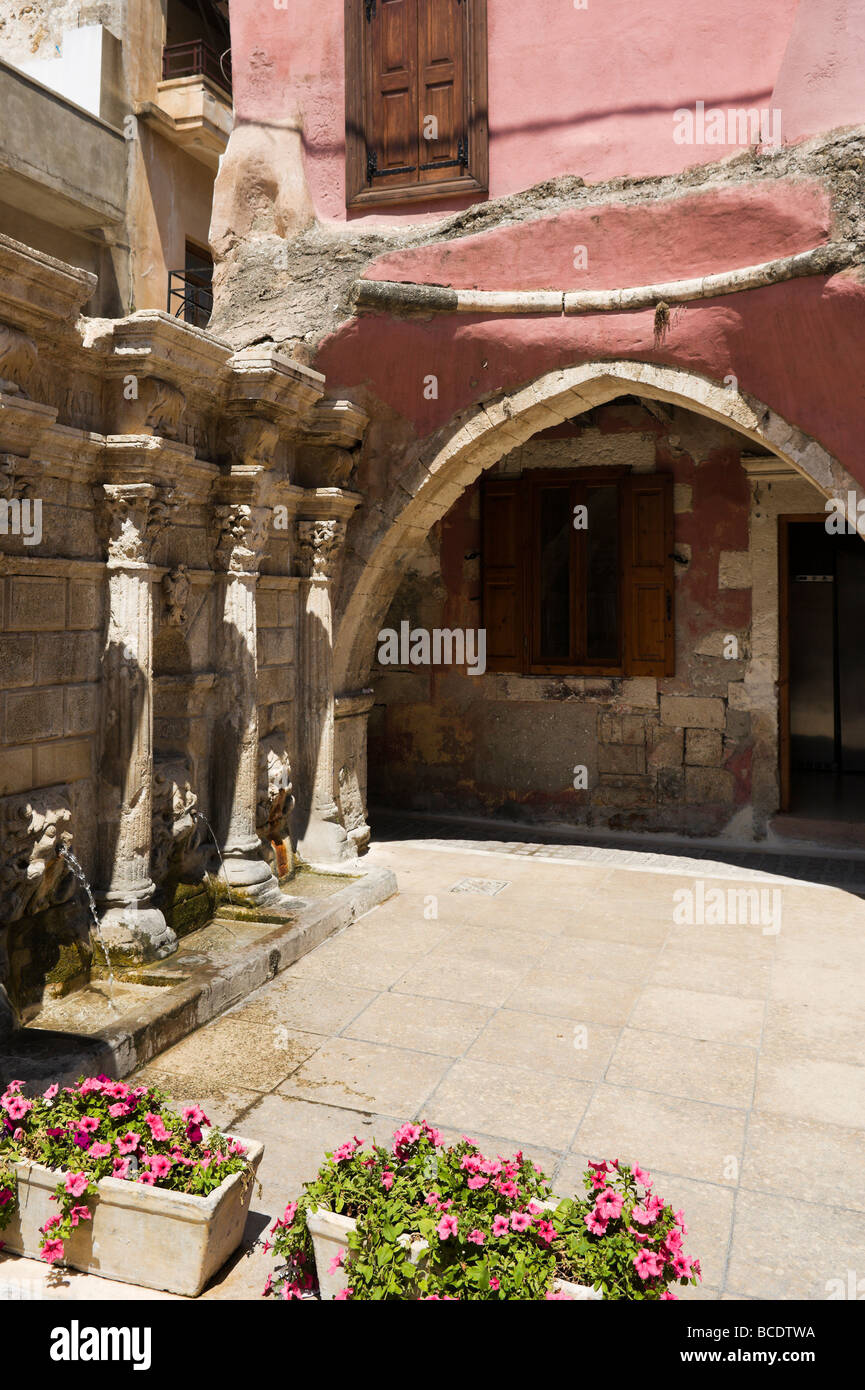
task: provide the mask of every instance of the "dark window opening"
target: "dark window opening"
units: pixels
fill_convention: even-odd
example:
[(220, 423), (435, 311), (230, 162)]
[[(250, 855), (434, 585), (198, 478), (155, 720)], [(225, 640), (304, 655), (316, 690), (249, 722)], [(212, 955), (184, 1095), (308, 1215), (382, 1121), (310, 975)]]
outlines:
[(598, 469), (577, 471), (531, 471), (518, 478), (491, 478), (484, 483), (482, 498), (483, 613), (489, 669), (542, 674), (668, 675), (674, 673), (673, 534), (672, 477), (665, 474), (628, 475), (625, 470)]
[(168, 313), (200, 328), (206, 327), (211, 316), (213, 305), (212, 283), (213, 277), (213, 259), (208, 251), (187, 241), (184, 269), (169, 273)]

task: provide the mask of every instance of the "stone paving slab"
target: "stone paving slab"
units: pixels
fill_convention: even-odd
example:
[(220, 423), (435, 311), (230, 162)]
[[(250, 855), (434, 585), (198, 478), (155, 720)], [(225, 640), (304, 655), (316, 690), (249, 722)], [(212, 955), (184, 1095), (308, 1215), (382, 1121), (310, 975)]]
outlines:
[[(368, 862), (395, 871), (402, 891), (151, 1062), (139, 1076), (170, 1091), (179, 1102), (202, 1100), (212, 1119), (265, 1144), (261, 1192), (254, 1197), (244, 1247), (202, 1297), (220, 1299), (257, 1298), (271, 1263), (256, 1240), (332, 1147), (352, 1135), (385, 1139), (403, 1119), (426, 1117), (454, 1140), (464, 1131), (497, 1153), (522, 1149), (543, 1164), (562, 1195), (579, 1185), (588, 1158), (619, 1157), (653, 1170), (660, 1193), (684, 1210), (690, 1229), (687, 1248), (702, 1259), (707, 1282), (683, 1296), (704, 1299), (822, 1299), (852, 1270), (865, 1274), (865, 903), (835, 886), (769, 879), (781, 894), (780, 932), (766, 934), (758, 923), (686, 925), (674, 921), (675, 893), (698, 878), (732, 887), (755, 880), (720, 873), (717, 863), (646, 867), (645, 856), (597, 860), (413, 842), (376, 844)], [(467, 878), (507, 884), (493, 895), (450, 890)], [(104, 1297), (104, 1281), (75, 1275), (76, 1297)]]

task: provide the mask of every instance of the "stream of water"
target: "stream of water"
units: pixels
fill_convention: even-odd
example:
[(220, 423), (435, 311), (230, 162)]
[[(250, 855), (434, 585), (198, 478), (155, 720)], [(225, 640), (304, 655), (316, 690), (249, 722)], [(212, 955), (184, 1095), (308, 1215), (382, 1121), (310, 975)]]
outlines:
[(227, 892), (228, 904), (232, 903), (231, 887), (218, 841), (214, 831), (207, 817), (201, 811), (195, 810), (192, 813), (195, 818), (201, 820), (205, 825), (209, 833), (215, 847), (219, 860), (222, 874), (224, 878)]
[(103, 953), (108, 974), (109, 994), (108, 1002), (111, 1009), (116, 1012), (116, 1007), (114, 1002), (115, 986), (114, 976), (109, 952), (102, 935), (101, 926), (95, 902), (91, 888), (81, 865), (74, 854), (65, 846), (61, 845), (57, 851), (66, 861), (85, 893), (94, 926), (94, 933), (98, 941)]

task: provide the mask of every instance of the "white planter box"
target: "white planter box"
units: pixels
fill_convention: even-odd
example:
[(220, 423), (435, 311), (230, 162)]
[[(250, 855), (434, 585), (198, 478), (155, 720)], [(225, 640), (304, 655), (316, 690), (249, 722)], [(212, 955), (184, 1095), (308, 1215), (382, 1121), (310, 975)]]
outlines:
[[(66, 1263), (87, 1273), (194, 1298), (241, 1243), (253, 1189), (253, 1177), (263, 1153), (263, 1144), (241, 1139), (252, 1172), (232, 1174), (208, 1196), (191, 1195), (154, 1186), (107, 1177), (97, 1182), (98, 1197), (86, 1199), (93, 1213), (91, 1221), (81, 1222), (65, 1245)], [(6, 1251), (40, 1259), (41, 1227), (59, 1211), (59, 1205), (50, 1199), (64, 1174), (27, 1161), (13, 1165), (18, 1177), (17, 1211), (3, 1233)]]
[[(348, 1254), (348, 1233), (356, 1228), (357, 1220), (333, 1213), (325, 1209), (319, 1208), (307, 1211), (307, 1227), (312, 1237), (321, 1300), (333, 1300), (337, 1294), (348, 1286), (348, 1277), (344, 1267), (339, 1267), (333, 1274), (329, 1273), (331, 1261), (342, 1250)], [(603, 1295), (590, 1287), (573, 1284), (563, 1281), (555, 1281), (553, 1290), (566, 1293), (570, 1299), (581, 1301), (602, 1301)], [(411, 1245), (411, 1258), (416, 1264), (428, 1242), (418, 1240)]]

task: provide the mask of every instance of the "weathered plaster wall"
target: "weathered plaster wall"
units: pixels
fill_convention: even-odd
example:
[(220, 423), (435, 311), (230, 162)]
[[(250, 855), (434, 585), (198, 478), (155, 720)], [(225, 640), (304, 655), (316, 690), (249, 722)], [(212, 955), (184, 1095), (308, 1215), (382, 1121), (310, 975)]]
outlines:
[[(744, 441), (731, 430), (683, 410), (662, 411), (660, 420), (641, 405), (619, 402), (595, 410), (575, 428), (566, 426), (529, 440), (490, 470), (495, 474), (541, 468), (625, 465), (637, 471), (672, 472), (675, 484), (676, 620), (676, 675), (665, 679), (496, 675), (471, 676), (457, 668), (374, 668), (375, 701), (369, 727), (370, 799), (411, 808), (497, 814), (505, 818), (691, 833), (765, 834), (767, 817), (777, 808), (777, 575), (776, 520), (778, 512), (821, 509), (817, 490), (797, 478), (758, 482), (759, 505), (751, 506), (752, 484), (739, 462)], [(400, 587), (383, 626), (480, 627), (480, 498), (474, 485), (433, 529)], [(588, 791), (573, 789), (574, 766), (588, 768)], [(738, 640), (738, 660), (723, 656), (725, 638)]]
[[(498, 197), (566, 173), (596, 182), (628, 174), (675, 173), (694, 163), (710, 162), (730, 152), (729, 147), (676, 145), (673, 112), (698, 100), (726, 107), (768, 106), (790, 34), (797, 0), (776, 0), (760, 6), (738, 0), (721, 7), (696, 10), (689, 0), (668, 0), (660, 6), (625, 0), (613, 7), (593, 3), (580, 10), (561, 0), (532, 0), (529, 18), (524, 0), (496, 0), (489, 7), (490, 196)], [(279, 151), (302, 159), (315, 212), (322, 220), (345, 220), (343, 0), (297, 0), (284, 10), (262, 5), (256, 0), (233, 0), (231, 11), (237, 113), (241, 125), (260, 124), (263, 134), (295, 121), (303, 131), (299, 147), (287, 135)], [(417, 221), (419, 211), (396, 208), (363, 217), (364, 223)], [(278, 184), (282, 174), (274, 158), (272, 176)], [(259, 149), (266, 159), (266, 136)]]

